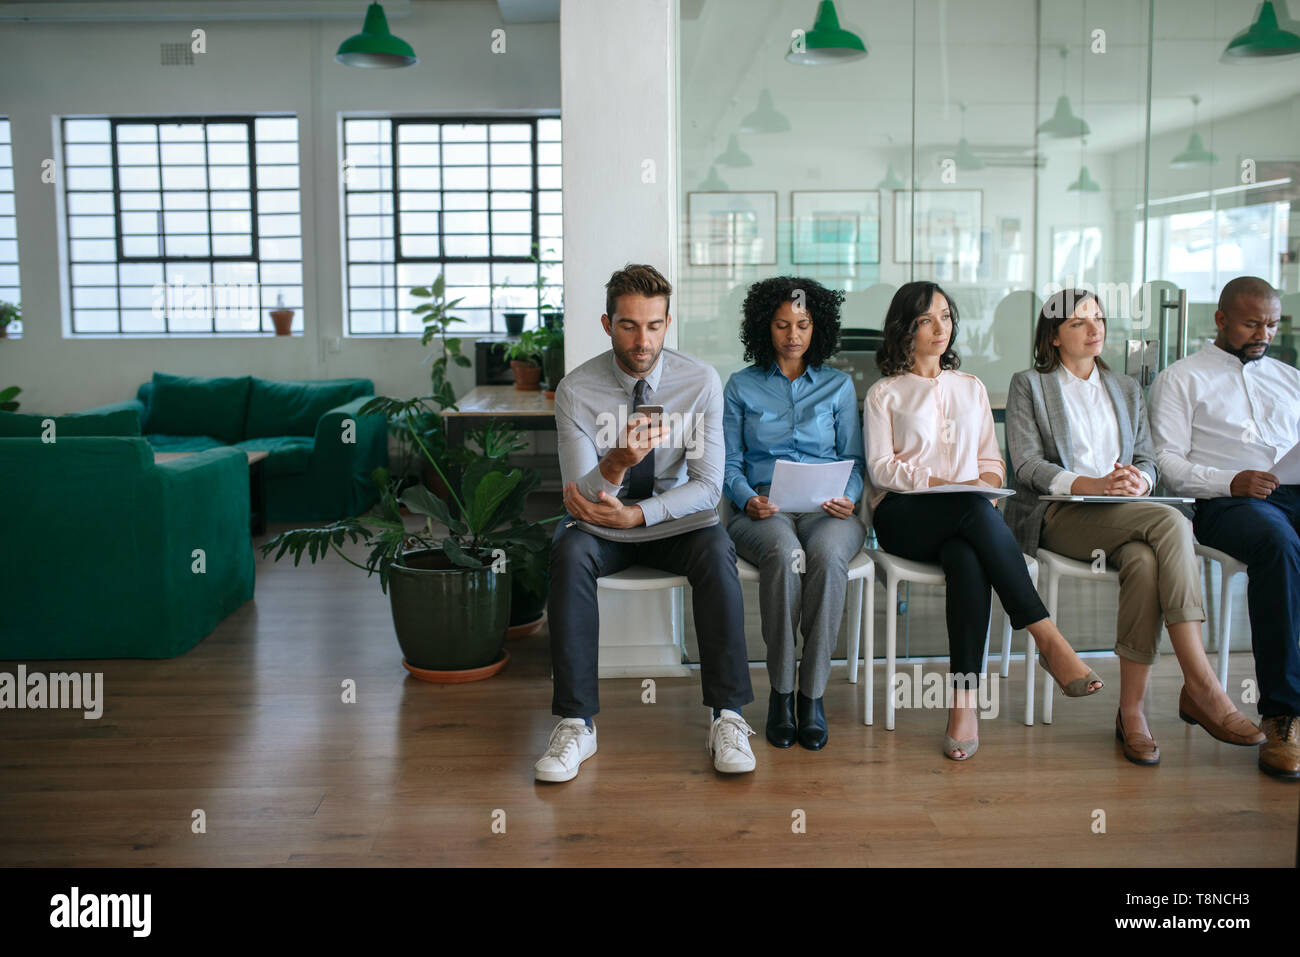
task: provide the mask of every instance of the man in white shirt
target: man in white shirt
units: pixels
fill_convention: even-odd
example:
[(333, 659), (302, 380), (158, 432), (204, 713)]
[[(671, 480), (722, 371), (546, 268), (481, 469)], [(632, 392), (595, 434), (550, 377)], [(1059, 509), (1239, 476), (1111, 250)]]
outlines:
[(1300, 371), (1265, 355), (1280, 322), (1281, 300), (1270, 285), (1257, 277), (1239, 277), (1224, 285), (1215, 315), (1218, 332), (1215, 342), (1161, 372), (1150, 392), (1150, 414), (1157, 464), (1164, 482), (1173, 493), (1197, 497), (1193, 531), (1201, 543), (1225, 552), (1248, 565), (1248, 602), (1264, 741), (1259, 762), (1261, 770), (1276, 777), (1300, 780), (1300, 553), (1300, 485), (1282, 484), (1270, 469), (1300, 439)]
[[(596, 752), (594, 716), (598, 711), (598, 578), (640, 564), (686, 576), (691, 586), (705, 704), (713, 709), (707, 744), (718, 772), (751, 773), (757, 764), (746, 738), (753, 734), (740, 710), (753, 700), (734, 543), (720, 524), (665, 534), (652, 540), (630, 541), (594, 534), (576, 525), (575, 519), (599, 528), (624, 529), (658, 525), (702, 512), (715, 516), (724, 474), (723, 408), (721, 379), (711, 366), (662, 345), (672, 320), (668, 307), (672, 286), (654, 267), (636, 263), (614, 273), (606, 286), (606, 314), (601, 318), (612, 347), (565, 375), (555, 393), (557, 441), (567, 514), (556, 531), (551, 550), (548, 611), (554, 683), (553, 713), (561, 718), (534, 770), (537, 781), (572, 781), (582, 762)], [(658, 421), (628, 412), (646, 406), (660, 409)]]

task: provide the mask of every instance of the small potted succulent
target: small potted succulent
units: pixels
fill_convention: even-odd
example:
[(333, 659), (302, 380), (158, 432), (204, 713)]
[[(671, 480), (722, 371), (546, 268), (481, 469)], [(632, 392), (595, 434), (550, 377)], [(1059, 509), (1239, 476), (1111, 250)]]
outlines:
[(546, 330), (529, 330), (522, 332), (518, 340), (499, 343), (498, 348), (506, 352), (514, 377), (514, 388), (519, 391), (539, 391), (542, 371), (541, 360)]
[(270, 310), (269, 314), (274, 325), (276, 336), (290, 336), (294, 314), (294, 310), (285, 306), (283, 293), (279, 293), (277, 297), (277, 309)]
[(8, 337), (8, 327), (10, 323), (21, 320), (21, 306), (17, 303), (12, 303), (5, 301), (0, 301), (0, 337)]

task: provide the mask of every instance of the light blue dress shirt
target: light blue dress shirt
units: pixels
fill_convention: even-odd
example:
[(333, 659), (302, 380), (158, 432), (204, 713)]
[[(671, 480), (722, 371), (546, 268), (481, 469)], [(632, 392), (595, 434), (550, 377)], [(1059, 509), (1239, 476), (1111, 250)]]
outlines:
[(776, 462), (781, 459), (805, 463), (827, 463), (851, 458), (854, 464), (844, 495), (856, 504), (862, 495), (865, 460), (861, 424), (853, 381), (845, 372), (826, 365), (811, 367), (793, 381), (787, 379), (775, 362), (766, 368), (751, 366), (732, 375), (723, 391), (725, 448), (724, 491), (740, 510), (759, 486), (770, 485)]

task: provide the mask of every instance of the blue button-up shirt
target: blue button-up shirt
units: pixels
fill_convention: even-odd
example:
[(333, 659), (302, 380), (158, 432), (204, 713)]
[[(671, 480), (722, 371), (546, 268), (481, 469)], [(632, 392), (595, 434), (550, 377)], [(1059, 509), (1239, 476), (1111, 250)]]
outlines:
[(732, 375), (724, 390), (724, 428), (726, 452), (724, 476), (725, 493), (740, 510), (750, 498), (758, 494), (754, 489), (771, 483), (776, 461), (783, 459), (802, 463), (826, 463), (850, 458), (854, 464), (844, 495), (856, 504), (863, 492), (864, 446), (853, 380), (844, 372), (826, 365), (810, 367), (793, 381), (787, 379), (774, 361), (767, 369), (751, 366)]

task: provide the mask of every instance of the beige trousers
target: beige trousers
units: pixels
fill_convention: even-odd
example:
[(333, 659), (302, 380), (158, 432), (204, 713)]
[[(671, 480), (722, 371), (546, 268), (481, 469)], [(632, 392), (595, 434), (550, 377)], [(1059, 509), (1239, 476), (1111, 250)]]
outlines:
[(1157, 660), (1162, 620), (1166, 624), (1205, 620), (1199, 565), (1193, 550), (1192, 524), (1172, 506), (1155, 503), (1129, 504), (1053, 503), (1045, 514), (1040, 543), (1045, 549), (1082, 561), (1092, 561), (1094, 550), (1100, 549), (1119, 573), (1120, 591), (1115, 652), (1122, 657), (1144, 664), (1152, 664)]

